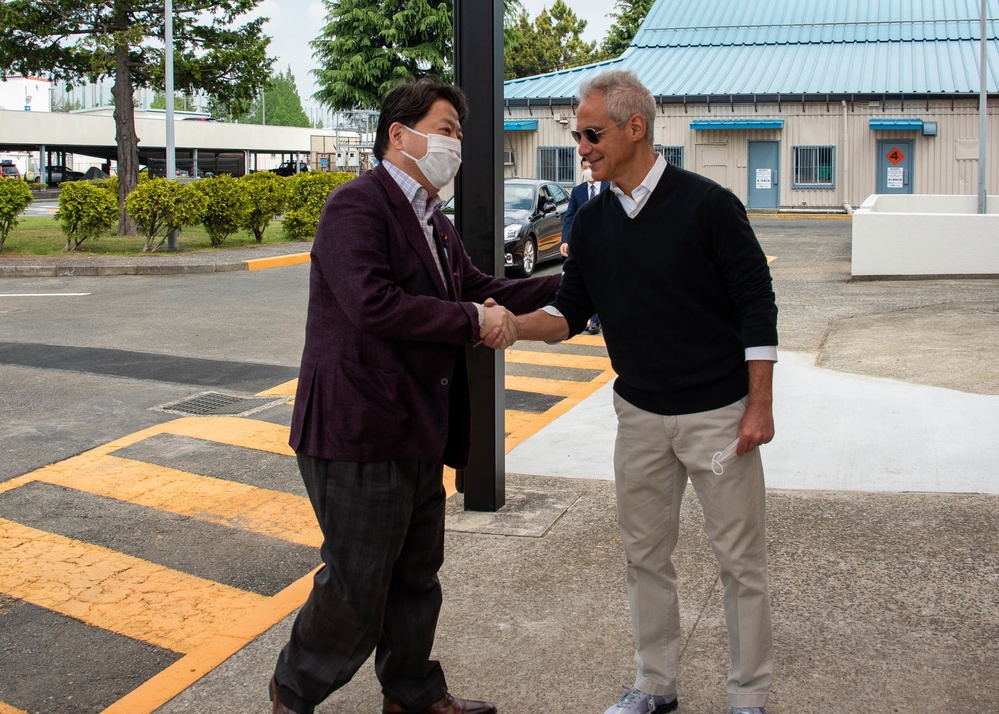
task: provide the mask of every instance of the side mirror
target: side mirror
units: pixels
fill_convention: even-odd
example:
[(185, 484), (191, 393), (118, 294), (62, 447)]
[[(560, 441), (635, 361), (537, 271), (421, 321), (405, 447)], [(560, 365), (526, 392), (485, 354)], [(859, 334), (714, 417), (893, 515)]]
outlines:
[(553, 201), (545, 201), (543, 208), (543, 213), (546, 214), (556, 211), (557, 207)]

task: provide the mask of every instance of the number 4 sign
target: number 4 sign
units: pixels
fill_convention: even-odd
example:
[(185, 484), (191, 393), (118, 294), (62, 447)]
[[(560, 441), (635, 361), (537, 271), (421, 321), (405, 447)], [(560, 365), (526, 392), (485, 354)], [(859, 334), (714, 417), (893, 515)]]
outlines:
[(893, 147), (886, 156), (891, 163), (896, 166), (902, 161), (905, 157), (904, 153), (899, 149), (897, 147)]

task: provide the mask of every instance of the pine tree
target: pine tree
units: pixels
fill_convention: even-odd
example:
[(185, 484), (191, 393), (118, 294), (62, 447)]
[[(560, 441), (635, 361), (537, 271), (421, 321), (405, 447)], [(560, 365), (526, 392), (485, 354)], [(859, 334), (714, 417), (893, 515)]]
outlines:
[(607, 59), (617, 58), (628, 48), (631, 41), (653, 5), (654, 0), (616, 0), (617, 12), (610, 14), (616, 19), (609, 29), (608, 34), (601, 45), (600, 51), (603, 57)]
[(514, 38), (514, 44), (505, 55), (506, 65), (504, 73), (507, 79), (536, 75), (587, 64), (595, 59), (596, 43), (586, 43), (580, 38), (588, 23), (580, 18), (561, 0), (556, 0), (550, 11), (545, 7), (532, 22), (524, 10), (507, 33)]
[(327, 23), (318, 37), (310, 43), (320, 67), (314, 73), (320, 88), (314, 96), (333, 110), (377, 107), (381, 96), (397, 81), (434, 74), (449, 82), (452, 62), (452, 1), (446, 0), (323, 0), (327, 10)]

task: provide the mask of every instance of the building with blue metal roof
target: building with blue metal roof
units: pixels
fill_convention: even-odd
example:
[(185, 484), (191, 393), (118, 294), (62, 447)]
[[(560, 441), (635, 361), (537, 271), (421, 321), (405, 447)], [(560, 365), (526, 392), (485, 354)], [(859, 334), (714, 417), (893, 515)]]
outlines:
[[(633, 69), (656, 98), (660, 110), (654, 131), (657, 147), (673, 163), (709, 176), (732, 189), (751, 209), (824, 209), (857, 206), (871, 193), (973, 194), (977, 191), (981, 0), (716, 0), (710, 3), (657, 0), (624, 54), (618, 59), (538, 76), (511, 80), (504, 84), (507, 174), (576, 182), (578, 161), (571, 135), (580, 82), (607, 69)], [(985, 31), (990, 193), (999, 190), (999, 0), (985, 0)]]

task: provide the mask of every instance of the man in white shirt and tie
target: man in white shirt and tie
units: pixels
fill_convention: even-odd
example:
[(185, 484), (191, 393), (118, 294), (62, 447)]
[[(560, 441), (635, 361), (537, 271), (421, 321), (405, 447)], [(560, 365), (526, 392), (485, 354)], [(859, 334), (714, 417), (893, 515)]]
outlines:
[[(570, 232), (575, 214), (579, 207), (588, 200), (595, 197), (598, 193), (609, 185), (607, 182), (599, 182), (594, 180), (590, 168), (589, 163), (585, 158), (580, 161), (583, 180), (580, 184), (576, 185), (571, 192), (569, 204), (563, 219), (560, 253), (564, 257), (568, 257)], [(583, 332), (590, 334), (596, 334), (600, 332), (600, 323), (598, 315), (594, 313)]]

